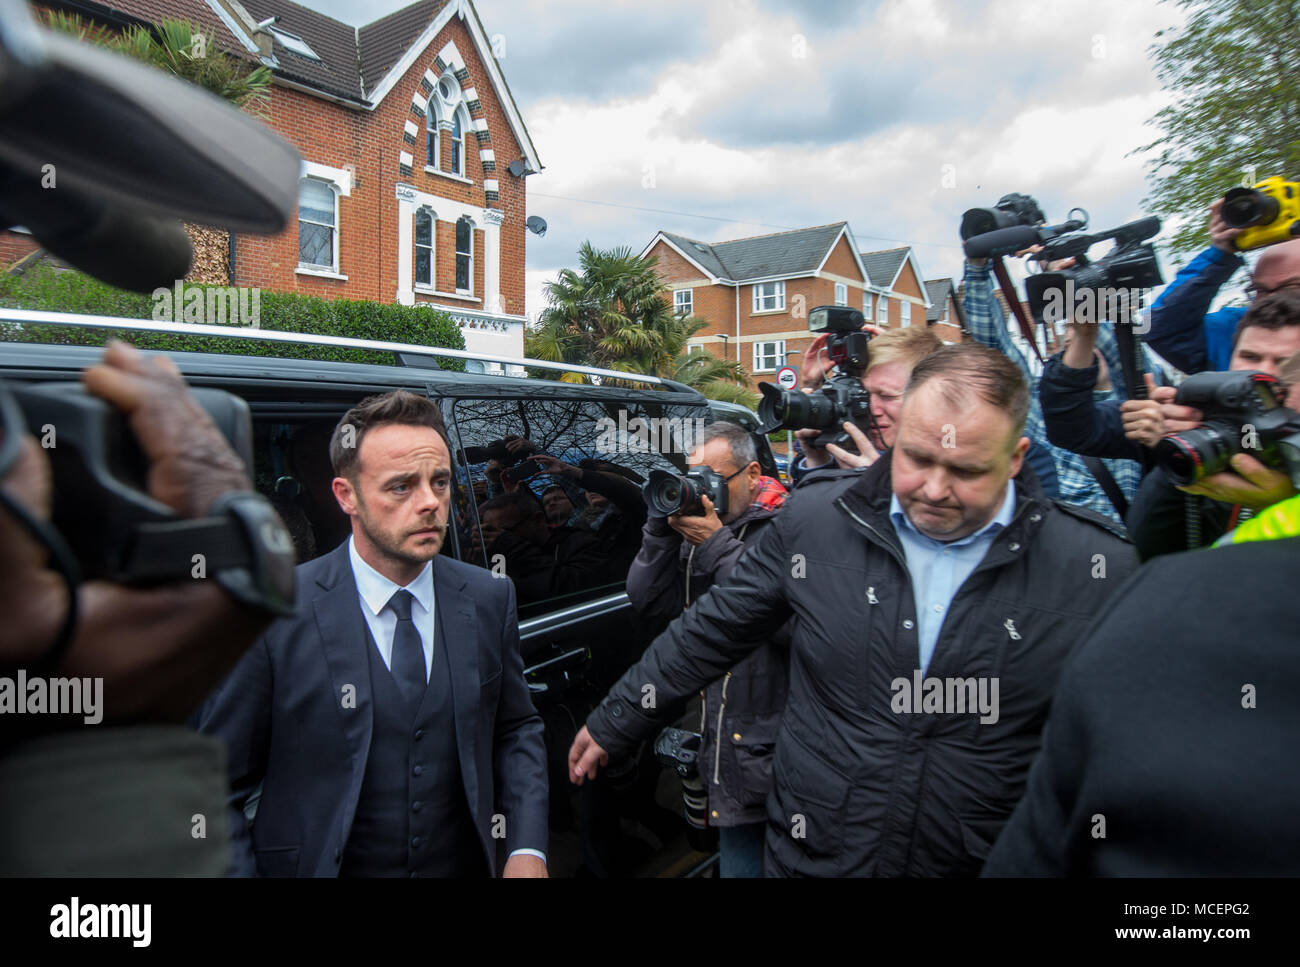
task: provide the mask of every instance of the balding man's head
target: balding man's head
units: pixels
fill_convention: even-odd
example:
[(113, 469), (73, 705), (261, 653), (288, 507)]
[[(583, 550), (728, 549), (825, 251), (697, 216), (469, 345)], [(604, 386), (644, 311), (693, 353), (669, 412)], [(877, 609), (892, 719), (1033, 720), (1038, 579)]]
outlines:
[(1261, 296), (1295, 285), (1300, 287), (1300, 237), (1267, 247), (1260, 255), (1252, 275), (1253, 283)]

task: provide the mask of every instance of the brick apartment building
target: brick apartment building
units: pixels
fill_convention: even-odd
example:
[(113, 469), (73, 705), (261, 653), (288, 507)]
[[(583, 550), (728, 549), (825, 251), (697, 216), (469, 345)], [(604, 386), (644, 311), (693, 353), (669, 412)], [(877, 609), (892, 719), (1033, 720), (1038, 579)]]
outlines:
[(954, 307), (952, 280), (947, 280), (947, 296), (925, 283), (914, 252), (909, 246), (878, 252), (859, 253), (846, 221), (832, 224), (712, 244), (660, 231), (643, 250), (640, 257), (657, 257), (657, 273), (671, 292), (676, 311), (710, 323), (690, 340), (691, 345), (741, 364), (751, 385), (772, 379), (773, 372), (787, 360), (796, 367), (813, 338), (807, 328), (807, 311), (821, 305), (843, 305), (861, 309), (866, 319), (885, 328), (933, 324), (944, 341), (961, 341), (960, 307)]
[[(325, 297), (436, 306), (453, 314), (472, 350), (522, 357), (525, 315), (526, 176), (542, 169), (539, 157), (493, 53), (492, 43), (470, 0), (423, 0), (358, 28), (286, 0), (51, 0), (43, 5), (120, 29), (174, 18), (196, 24), (225, 52), (271, 68), (274, 78), (264, 121), (298, 148), (304, 159), (296, 219), (279, 236), (236, 236), (230, 245), (229, 285), (298, 292)], [(0, 232), (0, 263), (9, 264), (36, 247), (30, 236)]]

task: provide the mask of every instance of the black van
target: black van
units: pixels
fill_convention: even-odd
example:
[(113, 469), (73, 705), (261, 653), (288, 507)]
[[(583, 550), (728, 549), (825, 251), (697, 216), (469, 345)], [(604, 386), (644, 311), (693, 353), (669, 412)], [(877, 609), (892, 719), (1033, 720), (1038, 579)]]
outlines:
[[(346, 411), (366, 396), (401, 388), (425, 395), (440, 402), (457, 466), (455, 518), (445, 553), (489, 568), (491, 564), (472, 538), (482, 528), (477, 507), (502, 486), (484, 456), (508, 436), (526, 439), (537, 449), (569, 464), (616, 472), (629, 484), (603, 513), (602, 533), (622, 529), (630, 553), (614, 554), (597, 579), (563, 595), (520, 602), (521, 648), (534, 701), (546, 722), (552, 793), (553, 871), (560, 874), (579, 868), (576, 855), (566, 869), (563, 844), (568, 835), (588, 872), (628, 874), (663, 858), (618, 841), (628, 825), (653, 830), (649, 852), (686, 826), (654, 801), (660, 774), (648, 749), (640, 761), (582, 789), (582, 813), (566, 773), (567, 749), (591, 707), (639, 656), (661, 628), (648, 626), (633, 612), (625, 592), (626, 571), (639, 540), (643, 507), (628, 503), (631, 486), (656, 469), (684, 472), (683, 431), (723, 418), (757, 426), (756, 416), (740, 407), (714, 403), (679, 383), (621, 373), (604, 374), (647, 388), (578, 384), (515, 376), (445, 371), (423, 353), (495, 362), (490, 358), (445, 349), (397, 352), (392, 345), (319, 336), (321, 344), (394, 352), (394, 366), (209, 353), (167, 353), (191, 386), (220, 388), (246, 401), (253, 425), (253, 476), (256, 488), (274, 502), (290, 530), (300, 562), (330, 551), (347, 535), (347, 523), (329, 495), (328, 435)], [(103, 354), (99, 348), (8, 342), (0, 344), (0, 379), (16, 384), (74, 381)], [(524, 480), (538, 496), (556, 484), (565, 488), (576, 520), (592, 511), (570, 478)], [(93, 326), (172, 332), (168, 323), (97, 319)], [(775, 475), (770, 447), (756, 434), (764, 472)], [(0, 319), (22, 323), (23, 311), (4, 309)], [(590, 818), (601, 811), (618, 813), (602, 827)], [(529, 360), (527, 365), (557, 369), (553, 364)], [(264, 332), (258, 338), (275, 341), (276, 333)], [(582, 814), (581, 835), (572, 832)]]

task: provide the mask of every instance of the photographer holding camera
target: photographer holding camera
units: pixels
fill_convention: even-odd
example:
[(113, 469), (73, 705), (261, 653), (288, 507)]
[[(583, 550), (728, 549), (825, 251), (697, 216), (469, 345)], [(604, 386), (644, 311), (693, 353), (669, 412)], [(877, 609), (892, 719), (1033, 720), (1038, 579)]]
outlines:
[[(1248, 517), (1296, 493), (1289, 473), (1238, 446), (1226, 466), (1184, 481), (1175, 481), (1156, 455), (1167, 435), (1196, 432), (1211, 415), (1185, 402), (1189, 390), (1210, 374), (1201, 374), (1178, 389), (1149, 384), (1149, 400), (1093, 402), (1088, 388), (1098, 369), (1089, 358), (1089, 347), (1098, 327), (1094, 325), (1071, 325), (1073, 339), (1064, 353), (1048, 361), (1042, 381), (1042, 402), (1050, 439), (1085, 454), (1139, 460), (1147, 471), (1125, 519), (1142, 560), (1191, 548), (1193, 537), (1208, 545)], [(1277, 378), (1283, 362), (1300, 349), (1300, 292), (1284, 290), (1257, 301), (1238, 322), (1231, 347), (1229, 373), (1261, 372)], [(1243, 427), (1258, 421), (1247, 414), (1237, 421)], [(1241, 440), (1239, 429), (1228, 434)]]
[[(7, 631), (0, 646), (0, 667), (39, 676), (102, 681), (102, 724), (84, 728), (57, 715), (0, 716), (0, 873), (15, 875), (220, 875), (227, 867), (225, 756), (221, 744), (183, 727), (186, 717), (247, 649), (276, 613), (265, 603), (240, 600), (218, 581), (186, 578), (148, 586), (130, 586), (105, 580), (87, 581), (76, 588), (77, 623), (61, 657), (49, 653), (71, 604), (47, 553), (8, 507), (0, 511), (0, 574)], [(124, 343), (110, 343), (101, 362), (84, 372), (86, 390), (122, 412), (148, 461), (148, 494), (184, 519), (211, 517), (234, 500), (259, 502), (242, 462), (187, 388), (173, 362), (161, 357), (147, 358)], [(7, 499), (48, 528), (53, 482), (46, 452), (24, 434), (18, 461), (0, 482)], [(285, 549), (267, 573), (279, 575), (278, 597), (291, 599), (293, 558), (288, 534), (272, 511), (265, 526), (279, 528), (279, 545)], [(195, 815), (210, 824), (203, 839), (192, 836)]]
[(807, 428), (794, 431), (799, 441), (805, 455), (791, 467), (791, 477), (797, 484), (811, 471), (834, 464), (844, 469), (863, 468), (875, 462), (881, 452), (893, 446), (903, 394), (913, 368), (921, 359), (942, 347), (943, 343), (931, 329), (916, 326), (886, 332), (874, 326), (866, 326), (865, 330), (874, 334), (870, 344), (869, 361), (861, 385), (870, 395), (871, 433), (864, 433), (851, 423), (844, 424), (844, 429), (853, 439), (858, 451), (853, 454), (831, 442), (825, 447), (815, 445), (821, 431)]
[[(1177, 274), (1152, 307), (1147, 342), (1168, 361), (1187, 374), (1230, 369), (1236, 351), (1234, 334), (1247, 309), (1232, 305), (1213, 312), (1207, 311), (1220, 289), (1245, 262), (1240, 251), (1268, 245), (1257, 261), (1246, 292), (1250, 300), (1300, 286), (1300, 240), (1283, 226), (1296, 215), (1257, 189), (1279, 179), (1270, 179), (1254, 189), (1235, 189), (1210, 205), (1210, 246)], [(1266, 224), (1271, 212), (1274, 225)]]
[[(932, 353), (914, 367), (903, 400), (896, 445), (862, 472), (820, 471), (794, 492), (759, 542), (742, 555), (726, 578), (674, 621), (589, 718), (570, 751), (570, 778), (579, 784), (661, 727), (678, 704), (770, 640), (774, 630), (793, 618), (788, 699), (773, 757), (773, 789), (768, 798), (765, 875), (974, 875), (1021, 793), (1062, 664), (1089, 622), (1137, 565), (1132, 549), (1102, 518), (1082, 508), (1046, 500), (1033, 477), (1016, 478), (1030, 441), (1022, 435), (1030, 398), (1023, 374), (1004, 355), (975, 344), (956, 344)], [(977, 711), (971, 691), (981, 686), (987, 692)]]
[[(634, 608), (644, 617), (675, 618), (731, 572), (746, 547), (764, 532), (788, 496), (778, 480), (762, 475), (751, 433), (736, 424), (718, 420), (704, 429), (689, 457), (690, 467), (711, 470), (716, 495), (701, 494), (698, 502), (667, 515), (658, 512), (669, 508), (652, 503), (640, 549), (627, 576), (627, 594)], [(754, 877), (762, 874), (765, 803), (771, 784), (771, 756), (787, 693), (788, 634), (783, 630), (704, 690), (701, 714), (701, 745), (698, 758), (708, 800), (709, 825), (719, 827), (722, 877)]]

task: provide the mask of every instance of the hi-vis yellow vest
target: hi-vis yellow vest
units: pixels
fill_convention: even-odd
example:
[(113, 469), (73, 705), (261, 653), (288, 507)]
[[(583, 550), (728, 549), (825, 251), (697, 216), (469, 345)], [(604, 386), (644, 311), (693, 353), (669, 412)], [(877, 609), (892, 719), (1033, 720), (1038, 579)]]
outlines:
[(1261, 541), (1300, 537), (1300, 493), (1260, 512), (1254, 517), (1244, 522), (1218, 540), (1213, 546), (1217, 547), (1256, 541)]

